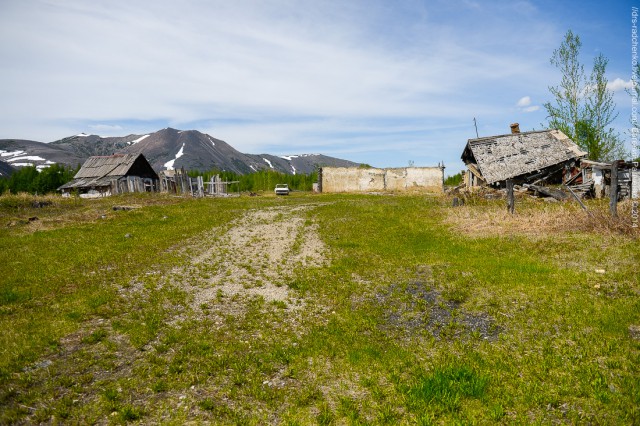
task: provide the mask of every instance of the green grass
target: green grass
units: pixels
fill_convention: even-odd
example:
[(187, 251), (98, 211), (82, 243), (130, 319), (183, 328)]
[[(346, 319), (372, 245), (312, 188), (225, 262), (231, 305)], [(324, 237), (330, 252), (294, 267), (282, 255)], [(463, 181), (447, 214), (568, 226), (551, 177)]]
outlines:
[[(0, 327), (0, 423), (68, 422), (73, 423), (162, 423), (209, 422), (227, 424), (530, 424), (573, 423), (640, 424), (640, 342), (629, 337), (629, 325), (640, 324), (639, 244), (629, 236), (572, 232), (534, 238), (521, 235), (468, 238), (443, 223), (450, 204), (447, 200), (421, 197), (294, 194), (289, 197), (250, 197), (199, 200), (132, 198), (91, 201), (57, 200), (51, 209), (36, 212), (46, 226), (34, 231), (29, 224), (5, 225), (36, 213), (15, 199), (0, 202)], [(162, 284), (162, 275), (187, 261), (191, 239), (216, 226), (223, 232), (232, 220), (250, 209), (316, 204), (303, 218), (315, 222), (331, 256), (327, 267), (296, 269), (286, 286), (309, 303), (294, 309), (292, 303), (255, 297), (242, 298), (214, 292), (211, 301), (192, 309), (182, 283), (190, 283), (190, 275), (170, 284)], [(136, 204), (142, 207), (128, 212), (110, 212), (114, 204)], [(593, 272), (598, 265), (607, 265), (605, 275)]]

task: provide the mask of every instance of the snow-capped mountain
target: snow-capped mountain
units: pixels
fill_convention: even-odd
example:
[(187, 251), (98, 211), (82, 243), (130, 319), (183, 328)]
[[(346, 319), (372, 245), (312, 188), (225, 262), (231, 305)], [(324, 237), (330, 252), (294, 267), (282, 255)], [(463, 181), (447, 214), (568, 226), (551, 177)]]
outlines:
[(157, 171), (184, 167), (185, 169), (204, 171), (215, 169), (232, 171), (241, 174), (245, 174), (267, 169), (289, 174), (310, 173), (320, 166), (354, 166), (358, 163), (318, 154), (305, 154), (285, 156), (278, 156), (267, 154), (243, 154), (225, 142), (195, 130), (182, 131), (170, 128), (166, 128), (153, 133), (120, 137), (102, 137), (95, 135), (80, 134), (49, 143), (23, 140), (0, 139), (0, 159), (15, 168), (27, 166), (35, 166), (40, 169), (54, 163), (60, 163), (74, 167), (83, 163), (89, 156), (110, 155), (117, 153), (142, 153)]

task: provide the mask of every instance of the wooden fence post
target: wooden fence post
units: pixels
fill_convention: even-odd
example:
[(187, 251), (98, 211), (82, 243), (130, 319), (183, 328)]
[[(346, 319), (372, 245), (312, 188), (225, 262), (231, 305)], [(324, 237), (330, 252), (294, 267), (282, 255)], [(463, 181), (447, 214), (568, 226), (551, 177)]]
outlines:
[(515, 208), (514, 186), (513, 180), (511, 179), (507, 179), (506, 183), (507, 195), (507, 208), (509, 212), (509, 213), (514, 214)]
[(618, 188), (618, 162), (613, 160), (611, 168), (610, 191), (609, 190), (610, 196), (610, 213), (612, 217), (617, 217), (617, 210)]
[(201, 175), (197, 177), (198, 195), (200, 198), (204, 197), (204, 185), (203, 178)]

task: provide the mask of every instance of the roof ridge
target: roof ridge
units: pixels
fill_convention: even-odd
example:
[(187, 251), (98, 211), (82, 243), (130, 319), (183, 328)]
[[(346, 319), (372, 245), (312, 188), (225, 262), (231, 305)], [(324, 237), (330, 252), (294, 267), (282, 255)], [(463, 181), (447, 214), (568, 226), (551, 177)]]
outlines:
[(468, 140), (469, 143), (476, 141), (481, 141), (483, 140), (499, 138), (511, 136), (523, 135), (539, 133), (545, 133), (559, 130), (557, 129), (547, 129), (543, 130), (536, 130), (524, 132), (515, 133), (511, 133), (498, 135), (486, 136), (477, 138), (469, 139)]

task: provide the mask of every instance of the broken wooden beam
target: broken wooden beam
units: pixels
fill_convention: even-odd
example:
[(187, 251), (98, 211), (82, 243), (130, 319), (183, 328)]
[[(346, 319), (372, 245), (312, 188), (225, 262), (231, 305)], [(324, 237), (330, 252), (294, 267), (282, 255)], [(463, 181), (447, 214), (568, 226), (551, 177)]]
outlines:
[(565, 184), (564, 186), (581, 206), (591, 217), (592, 215), (584, 204), (580, 199), (572, 190), (569, 186)]
[(568, 200), (569, 195), (563, 191), (556, 189), (546, 187), (537, 185), (529, 184), (522, 185), (527, 188), (535, 191), (543, 195), (548, 196), (560, 201)]

